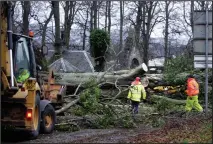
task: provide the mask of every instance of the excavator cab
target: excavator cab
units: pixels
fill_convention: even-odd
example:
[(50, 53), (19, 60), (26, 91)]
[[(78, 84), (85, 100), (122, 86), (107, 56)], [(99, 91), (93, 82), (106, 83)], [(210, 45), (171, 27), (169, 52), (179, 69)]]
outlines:
[(32, 77), (36, 78), (36, 66), (35, 57), (32, 45), (31, 38), (31, 37), (24, 36), (16, 34), (13, 34), (13, 52), (14, 60), (13, 58), (14, 64), (14, 74), (16, 79), (18, 83), (23, 83), (27, 78)]

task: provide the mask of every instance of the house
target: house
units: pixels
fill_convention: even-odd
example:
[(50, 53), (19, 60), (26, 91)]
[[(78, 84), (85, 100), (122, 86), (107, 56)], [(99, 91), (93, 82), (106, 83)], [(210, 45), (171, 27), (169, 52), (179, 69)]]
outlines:
[(92, 58), (89, 53), (85, 51), (69, 50), (64, 50), (62, 53), (62, 57), (51, 64), (48, 67), (52, 69), (56, 72), (73, 73), (77, 72), (80, 73), (90, 72), (94, 72), (94, 62)]

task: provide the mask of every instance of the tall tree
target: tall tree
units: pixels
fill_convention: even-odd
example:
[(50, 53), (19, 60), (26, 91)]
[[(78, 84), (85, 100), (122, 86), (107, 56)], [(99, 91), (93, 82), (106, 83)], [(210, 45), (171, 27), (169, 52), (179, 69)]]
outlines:
[(83, 50), (85, 50), (86, 38), (86, 34), (87, 26), (89, 15), (89, 6), (86, 11), (86, 19), (84, 25), (83, 38)]
[(22, 30), (24, 35), (28, 35), (29, 29), (29, 18), (31, 6), (30, 1), (24, 1), (22, 2), (23, 16), (23, 23)]
[(93, 1), (93, 9), (94, 13), (93, 17), (94, 25), (94, 29), (97, 29), (97, 20), (98, 16), (97, 18), (98, 14), (97, 15), (98, 11), (97, 1)]
[(54, 16), (55, 26), (55, 58), (61, 57), (60, 56), (61, 48), (61, 44), (60, 29), (60, 16), (59, 12), (60, 14), (59, 9), (59, 1), (52, 1), (52, 7)]
[(169, 6), (171, 2), (172, 1), (165, 1), (165, 31), (164, 40), (165, 44), (164, 49), (165, 62), (163, 63), (167, 64), (168, 54), (168, 43), (169, 31), (168, 33), (169, 25)]
[(194, 21), (193, 23), (193, 18), (194, 14), (193, 16), (194, 10), (194, 2), (195, 1), (191, 0), (191, 6), (190, 11), (191, 9), (190, 16), (190, 23), (192, 31), (193, 34), (194, 28), (193, 30)]
[(144, 2), (142, 1), (138, 1), (137, 12), (136, 20), (135, 29), (135, 41), (136, 49), (140, 49), (140, 33), (143, 19), (142, 18), (142, 9)]
[(124, 12), (124, 1), (120, 1), (120, 46), (119, 51), (123, 50), (123, 26)]
[(49, 23), (52, 18), (53, 15), (53, 11), (52, 8), (48, 18), (45, 20), (42, 30), (43, 30), (42, 33), (42, 47), (45, 46), (46, 37), (47, 27)]
[(93, 18), (94, 12), (94, 3), (93, 2), (89, 3), (91, 4), (90, 9), (90, 33), (94, 28), (94, 22), (93, 20), (94, 16)]
[(111, 27), (111, 1), (108, 1), (108, 31), (110, 37)]
[(107, 29), (107, 25), (108, 11), (108, 1), (106, 1), (105, 10), (105, 28), (104, 26), (106, 32)]
[[(160, 21), (158, 16), (157, 16), (156, 15), (158, 14), (156, 13), (160, 12), (160, 10), (156, 11), (156, 8), (158, 4), (158, 2), (148, 1), (150, 2), (145, 3), (143, 7), (143, 30), (142, 34), (143, 40), (143, 60), (145, 64), (148, 64), (149, 52), (148, 54), (149, 50), (149, 44), (151, 33), (152, 32), (154, 27), (157, 23), (161, 22), (161, 19)], [(157, 17), (155, 18), (154, 20), (154, 16), (156, 16)]]
[(63, 41), (67, 49), (69, 48), (70, 42), (70, 36), (71, 28), (73, 24), (75, 15), (77, 11), (76, 8), (76, 2), (74, 1), (66, 1), (65, 4), (64, 9), (65, 15), (64, 30), (64, 39)]

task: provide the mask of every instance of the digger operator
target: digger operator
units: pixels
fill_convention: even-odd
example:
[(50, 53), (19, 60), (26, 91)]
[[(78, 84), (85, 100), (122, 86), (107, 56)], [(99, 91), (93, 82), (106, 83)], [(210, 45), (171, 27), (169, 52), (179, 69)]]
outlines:
[(141, 99), (145, 100), (146, 98), (146, 92), (144, 87), (141, 83), (140, 81), (140, 77), (136, 77), (136, 78), (131, 84), (129, 92), (127, 97), (131, 102), (132, 108), (132, 112), (133, 114), (137, 114), (138, 112), (139, 103), (141, 102)]

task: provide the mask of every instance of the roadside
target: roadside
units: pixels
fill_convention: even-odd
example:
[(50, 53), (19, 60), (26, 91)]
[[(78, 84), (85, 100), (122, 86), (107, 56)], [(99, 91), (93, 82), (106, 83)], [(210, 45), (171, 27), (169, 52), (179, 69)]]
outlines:
[(149, 127), (151, 126), (140, 125), (136, 128), (132, 129), (115, 129), (117, 128), (111, 129), (88, 129), (82, 130), (75, 132), (57, 132), (57, 131), (52, 134), (48, 135), (41, 135), (38, 139), (25, 142), (26, 143), (84, 143), (172, 143), (170, 142), (177, 143), (190, 143), (194, 142), (199, 143), (208, 143), (212, 142), (212, 115), (210, 114), (206, 117), (203, 115), (198, 115), (192, 116), (188, 118), (183, 118), (177, 117), (173, 118), (169, 117), (165, 117), (166, 121), (165, 125), (161, 127), (157, 128)]

